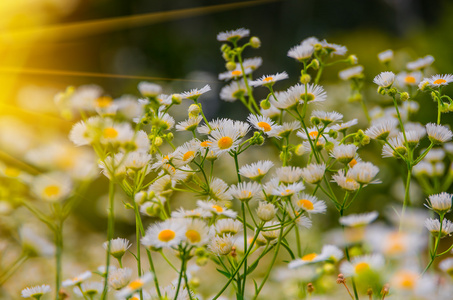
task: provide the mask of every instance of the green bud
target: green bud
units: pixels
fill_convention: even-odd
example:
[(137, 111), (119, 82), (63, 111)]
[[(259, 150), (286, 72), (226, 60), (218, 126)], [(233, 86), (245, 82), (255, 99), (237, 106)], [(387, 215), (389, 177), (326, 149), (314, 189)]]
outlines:
[(328, 141), (327, 141), (325, 145), (325, 147), (326, 151), (330, 151), (333, 150), (334, 146), (335, 146), (332, 142)]
[(358, 102), (362, 101), (363, 98), (361, 94), (359, 93), (355, 93), (348, 98), (348, 102)]
[(353, 257), (362, 255), (362, 249), (361, 251), (360, 247), (354, 246), (356, 247), (352, 247), (349, 251), (350, 256), (352, 256)]
[(222, 52), (226, 52), (232, 49), (231, 48), (228, 44), (222, 44), (220, 49)]
[(225, 66), (227, 70), (232, 71), (236, 69), (236, 63), (232, 61), (228, 61), (230, 62), (227, 62)]
[(271, 106), (271, 105), (268, 99), (264, 99), (266, 100), (262, 100), (260, 103), (260, 107), (264, 110), (266, 110), (270, 108)]
[(320, 65), (319, 60), (315, 59), (313, 59), (309, 66), (313, 68), (314, 70), (318, 70)]
[(154, 145), (158, 147), (162, 145), (163, 141), (161, 137), (156, 137), (154, 141)]
[(177, 105), (181, 104), (182, 100), (182, 98), (180, 94), (173, 94), (171, 98), (172, 102), (172, 103)]
[(352, 65), (354, 65), (358, 63), (358, 59), (356, 55), (350, 55), (348, 58), (348, 62)]
[(370, 137), (366, 136), (365, 135), (362, 139), (361, 143), (363, 146), (369, 144), (370, 142)]
[(387, 93), (388, 95), (393, 97), (394, 96), (398, 93), (398, 90), (395, 88), (391, 88), (387, 90)]
[(206, 257), (198, 257), (196, 260), (196, 264), (201, 267), (201, 266), (205, 266), (208, 262), (208, 258)]
[(315, 125), (315, 126), (320, 124), (321, 120), (317, 117), (313, 116), (310, 118), (310, 122), (314, 125)]
[(190, 118), (194, 118), (198, 117), (199, 113), (200, 115), (201, 110), (199, 106), (200, 105), (195, 104), (191, 104), (189, 107), (188, 112), (188, 114)]
[(303, 74), (302, 76), (301, 74), (300, 81), (302, 84), (306, 84), (310, 82), (311, 80), (311, 76), (308, 74)]
[(172, 141), (174, 138), (174, 134), (171, 132), (170, 131), (167, 135), (167, 140)]
[(335, 270), (336, 270), (334, 265), (331, 263), (325, 263), (323, 267), (324, 271), (324, 273), (329, 274), (334, 274)]
[(301, 144), (297, 145), (294, 151), (294, 152), (297, 156), (301, 156), (305, 153), (305, 149), (303, 145), (304, 144)]
[(335, 139), (337, 139), (338, 136), (338, 132), (334, 130), (330, 130), (328, 133), (329, 136)]
[(402, 101), (407, 101), (409, 98), (410, 97), (408, 93), (406, 92), (404, 92), (400, 94), (400, 97)]
[(313, 46), (315, 51), (319, 51), (323, 49), (322, 45), (318, 43)]
[(261, 42), (259, 38), (257, 37), (251, 37), (250, 39), (250, 43), (253, 48), (259, 48), (261, 46)]
[(429, 84), (429, 81), (426, 80), (422, 82), (420, 86), (419, 84), (419, 88), (421, 91), (425, 91)]
[(189, 286), (195, 288), (199, 287), (200, 283), (200, 282), (199, 278), (195, 277), (193, 277), (189, 282)]
[(378, 87), (377, 92), (382, 95), (385, 95), (386, 93), (386, 92), (385, 88), (381, 87)]

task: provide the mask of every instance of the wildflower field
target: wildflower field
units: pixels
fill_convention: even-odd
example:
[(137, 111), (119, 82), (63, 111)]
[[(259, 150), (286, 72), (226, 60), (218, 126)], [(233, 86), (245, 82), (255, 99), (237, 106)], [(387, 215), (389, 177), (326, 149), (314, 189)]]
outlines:
[[(0, 103), (0, 299), (168, 300), (241, 299), (452, 299), (453, 289), (452, 197), (453, 167), (452, 117), (453, 107), (453, 70), (438, 73), (444, 62), (431, 54), (403, 48), (364, 45), (367, 63), (371, 58), (378, 71), (369, 72), (365, 63), (340, 39), (306, 34), (287, 42), (293, 46), (282, 49), (279, 43), (269, 43), (240, 23), (213, 35), (203, 35), (203, 39), (218, 40), (202, 64), (225, 65), (213, 75), (197, 68), (176, 78), (106, 74), (83, 72), (0, 69), (8, 85), (15, 71), (38, 76), (55, 75), (55, 87), (22, 86), (19, 92), (10, 93), (20, 100)], [(72, 48), (67, 40), (80, 38), (83, 27), (95, 35), (115, 23), (110, 21), (41, 29), (43, 35), (62, 31), (56, 40)], [(117, 86), (86, 83), (62, 87), (59, 77), (116, 78)], [(30, 30), (4, 36), (6, 45), (31, 45)], [(230, 10), (233, 4), (220, 4), (205, 11)], [(128, 59), (139, 59), (138, 50), (125, 48)], [(281, 57), (265, 60), (260, 54), (269, 50)], [(277, 63), (285, 58), (292, 66), (285, 70)], [(270, 1), (250, 1), (239, 5), (259, 5)], [(147, 22), (146, 14), (128, 21)], [(193, 14), (191, 9), (174, 14)], [(150, 20), (167, 16), (156, 14)]]

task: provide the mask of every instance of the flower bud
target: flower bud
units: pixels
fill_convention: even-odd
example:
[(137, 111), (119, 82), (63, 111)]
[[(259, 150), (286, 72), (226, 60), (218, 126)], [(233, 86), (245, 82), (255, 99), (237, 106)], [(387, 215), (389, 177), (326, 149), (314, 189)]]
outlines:
[(391, 88), (387, 90), (387, 93), (388, 95), (393, 97), (394, 96), (398, 93), (397, 89), (395, 88)]
[(385, 88), (381, 87), (380, 85), (377, 90), (378, 93), (382, 95), (385, 95), (386, 93), (386, 92)]
[(318, 70), (320, 65), (319, 60), (315, 59), (313, 59), (309, 66), (316, 70)]
[(182, 98), (180, 94), (173, 94), (171, 98), (172, 102), (172, 103), (177, 105), (181, 104), (182, 100)]
[(201, 266), (205, 266), (208, 262), (208, 258), (206, 257), (200, 257), (196, 259), (196, 264), (201, 267)]
[(231, 47), (227, 44), (222, 44), (220, 49), (223, 53), (224, 52), (231, 50)]
[(334, 146), (335, 146), (334, 143), (333, 143), (329, 141), (325, 143), (325, 147), (326, 151), (330, 151), (333, 150)]
[(301, 156), (305, 153), (305, 149), (303, 145), (304, 144), (301, 144), (297, 145), (294, 151), (294, 152), (297, 156)]
[(317, 117), (313, 116), (310, 118), (310, 122), (314, 125), (316, 126), (320, 124), (321, 120)]
[(167, 140), (172, 141), (174, 138), (174, 134), (171, 132), (170, 131), (167, 135)]
[(276, 211), (276, 209), (274, 205), (270, 203), (262, 202), (261, 203), (260, 201), (259, 206), (257, 209), (257, 215), (261, 220), (266, 222), (271, 220), (275, 217)]
[(158, 147), (162, 145), (163, 141), (161, 137), (155, 137), (154, 144), (154, 145)]
[(404, 92), (400, 94), (400, 97), (402, 101), (407, 101), (409, 98), (410, 97), (408, 93), (406, 92)]
[(302, 84), (306, 84), (310, 82), (311, 80), (311, 76), (308, 74), (303, 74), (302, 76), (301, 74), (300, 81)]
[(200, 115), (201, 110), (199, 106), (195, 104), (191, 104), (189, 107), (188, 112), (190, 118), (194, 118), (198, 117), (199, 113)]
[(348, 62), (352, 65), (354, 65), (358, 63), (358, 59), (356, 55), (350, 55), (348, 58)]
[(266, 100), (262, 100), (260, 103), (260, 107), (265, 110), (269, 109), (271, 106), (271, 105), (268, 99), (264, 99)]
[(230, 62), (227, 62), (225, 66), (227, 70), (232, 71), (236, 69), (236, 63), (232, 61), (228, 61)]
[(348, 98), (348, 102), (358, 102), (362, 101), (363, 98), (361, 94), (359, 93), (355, 93)]
[(257, 37), (251, 37), (250, 39), (250, 43), (253, 48), (259, 48), (261, 46), (261, 42), (259, 38)]

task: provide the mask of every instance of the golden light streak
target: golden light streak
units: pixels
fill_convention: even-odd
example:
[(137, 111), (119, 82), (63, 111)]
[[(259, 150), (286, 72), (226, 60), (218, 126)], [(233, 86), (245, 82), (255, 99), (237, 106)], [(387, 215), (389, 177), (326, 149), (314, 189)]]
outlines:
[(148, 80), (159, 81), (181, 81), (192, 82), (213, 83), (219, 82), (217, 81), (196, 80), (176, 78), (153, 77), (147, 76), (128, 75), (118, 74), (102, 73), (84, 72), (74, 71), (56, 70), (29, 68), (27, 68), (0, 67), (0, 73), (24, 74), (41, 75), (71, 76), (80, 77), (86, 77), (109, 78), (132, 79)]
[(46, 121), (67, 131), (72, 128), (73, 122), (58, 117), (53, 115), (47, 114), (26, 109), (12, 105), (7, 104), (0, 102), (0, 107), (1, 115), (14, 115), (20, 118), (20, 119), (29, 120), (33, 118), (41, 119)]
[(236, 3), (216, 5), (211, 6), (152, 13), (98, 20), (78, 22), (66, 24), (50, 25), (25, 29), (2, 32), (0, 32), (0, 41), (7, 43), (29, 42), (35, 40), (43, 41), (70, 40), (113, 31), (121, 29), (136, 27), (172, 20), (204, 15), (212, 13), (265, 4), (271, 2), (280, 1), (278, 0), (256, 0), (254, 1), (236, 2)]

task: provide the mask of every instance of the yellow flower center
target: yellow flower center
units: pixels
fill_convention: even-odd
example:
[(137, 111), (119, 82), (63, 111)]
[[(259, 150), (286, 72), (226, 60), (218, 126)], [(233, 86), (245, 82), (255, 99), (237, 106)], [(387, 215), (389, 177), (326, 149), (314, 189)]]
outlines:
[(97, 99), (96, 100), (95, 105), (100, 108), (105, 108), (110, 106), (113, 100), (111, 97), (103, 96), (105, 97), (100, 97)]
[(131, 282), (130, 282), (128, 286), (131, 290), (136, 290), (142, 287), (143, 286), (143, 282), (139, 280), (135, 280)]
[(315, 95), (311, 93), (306, 93), (308, 94), (302, 93), (301, 95), (301, 99), (304, 100), (305, 100), (305, 96), (307, 99), (307, 101), (311, 101), (315, 99)]
[(318, 135), (318, 131), (313, 131), (309, 133), (309, 136), (313, 139), (315, 139)]
[(188, 240), (192, 243), (196, 243), (200, 242), (201, 238), (201, 237), (200, 233), (194, 230), (187, 230), (186, 234), (185, 234)]
[(438, 79), (433, 82), (435, 84), (441, 84), (446, 83), (446, 80), (444, 79)]
[(348, 164), (350, 168), (351, 166), (351, 168), (357, 164), (357, 160), (356, 159), (352, 159), (349, 163), (350, 164)]
[(6, 167), (4, 171), (4, 174), (9, 177), (18, 177), (20, 174), (20, 170), (16, 168), (12, 167)]
[(281, 195), (284, 196), (288, 194), (293, 193), (293, 190), (289, 189), (287, 189), (283, 192), (281, 192)]
[(271, 76), (269, 76), (265, 78), (262, 80), (266, 82), (272, 81), (275, 79)]
[(413, 273), (407, 272), (401, 272), (398, 277), (400, 277), (399, 283), (402, 288), (407, 289), (413, 289), (415, 286), (417, 279), (417, 275)]
[(369, 264), (365, 262), (362, 262), (358, 263), (355, 267), (355, 272), (358, 274), (363, 273), (365, 271), (369, 270), (370, 268)]
[(346, 178), (346, 183), (353, 183), (356, 181), (354, 179), (350, 178)]
[(259, 122), (257, 123), (258, 127), (262, 128), (264, 132), (268, 132), (269, 131), (272, 129), (271, 127), (268, 123), (264, 122)]
[(129, 300), (138, 300), (140, 299), (136, 296), (132, 296), (134, 297), (129, 298)]
[(48, 197), (56, 196), (60, 194), (60, 187), (56, 185), (50, 185), (46, 187), (45, 186), (43, 193)]
[(104, 129), (103, 134), (104, 138), (110, 138), (112, 139), (117, 137), (118, 136), (118, 132), (115, 128), (111, 127), (109, 127)]
[(212, 142), (207, 140), (208, 141), (204, 141), (200, 143), (201, 147), (209, 147)]
[(241, 194), (241, 198), (243, 199), (247, 198), (251, 198), (252, 197), (252, 193), (249, 191), (242, 191)]
[(301, 259), (304, 261), (311, 261), (315, 259), (318, 255), (315, 253), (312, 253), (304, 255)]
[(158, 234), (158, 238), (159, 240), (164, 242), (168, 242), (175, 238), (175, 232), (172, 230), (168, 229), (164, 229)]
[(193, 151), (187, 151), (183, 156), (183, 160), (185, 161), (189, 159), (193, 156), (195, 152)]
[(407, 76), (406, 76), (404, 80), (406, 82), (404, 83), (411, 84), (415, 84), (416, 82), (416, 80), (414, 76), (409, 75)]
[(402, 239), (403, 238), (402, 234), (398, 233), (394, 233), (389, 236), (389, 245), (388, 249), (387, 249), (389, 253), (400, 253), (406, 250), (406, 248)]
[(306, 210), (313, 210), (314, 208), (314, 206), (312, 202), (306, 199), (301, 199), (298, 201), (298, 205)]
[(231, 138), (227, 136), (220, 138), (218, 141), (218, 147), (221, 149), (227, 149), (231, 147), (233, 143), (233, 142), (232, 138)]
[(220, 206), (216, 205), (212, 205), (213, 210), (214, 209), (219, 213), (223, 212), (223, 208)]
[(243, 73), (239, 70), (234, 70), (236, 71), (232, 71), (231, 74), (231, 75), (235, 76), (239, 76)]

